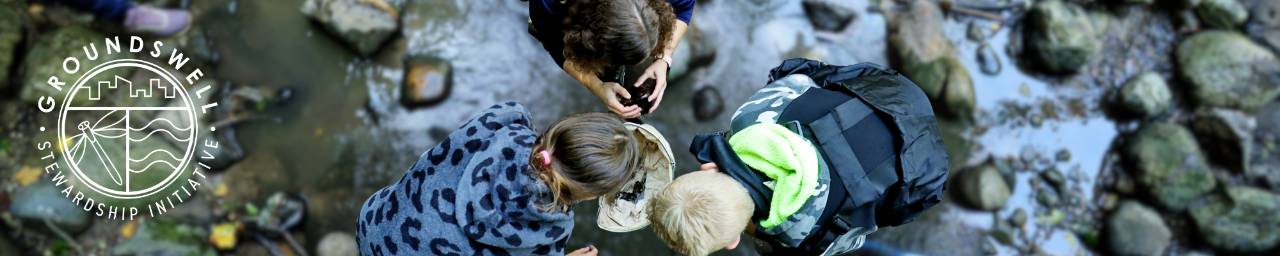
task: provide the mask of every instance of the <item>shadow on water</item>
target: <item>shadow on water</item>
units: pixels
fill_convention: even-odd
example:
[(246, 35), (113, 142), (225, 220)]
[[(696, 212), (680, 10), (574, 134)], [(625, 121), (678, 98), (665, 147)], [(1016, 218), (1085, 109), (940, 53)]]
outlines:
[[(457, 0), (391, 1), (403, 7), (402, 34), (373, 58), (359, 58), (297, 12), (302, 0), (260, 1), (225, 0), (196, 3), (193, 9), (208, 12), (200, 24), (205, 27), (221, 56), (216, 77), (233, 84), (298, 89), (298, 95), (290, 105), (267, 113), (284, 118), (282, 123), (260, 122), (238, 126), (249, 158), (227, 172), (251, 172), (230, 183), (248, 183), (267, 191), (290, 190), (307, 192), (314, 203), (306, 232), (315, 239), (329, 231), (353, 232), (360, 204), (371, 192), (394, 181), (425, 151), (476, 111), (502, 101), (519, 101), (531, 110), (536, 128), (545, 128), (558, 117), (582, 111), (606, 111), (591, 94), (561, 72), (526, 30), (527, 5), (519, 1), (479, 1)], [(1070, 78), (1034, 77), (1021, 71), (1005, 46), (1016, 40), (1015, 29), (1001, 28), (985, 42), (995, 48), (1004, 71), (992, 76), (979, 72), (975, 56), (980, 43), (964, 39), (966, 18), (949, 18), (945, 29), (974, 78), (978, 110), (974, 128), (944, 124), (972, 147), (952, 153), (959, 164), (977, 164), (987, 158), (1045, 160), (1067, 151), (1068, 159), (1050, 161), (1018, 173), (1009, 206), (995, 214), (1003, 218), (1021, 207), (1034, 216), (1046, 216), (1056, 209), (1037, 205), (1032, 182), (1043, 169), (1056, 168), (1067, 176), (1077, 204), (1090, 205), (1094, 179), (1118, 130), (1100, 111), (1104, 91), (1120, 81), (1101, 81), (1100, 77), (1116, 77), (1153, 67), (1167, 76), (1172, 68), (1158, 57), (1144, 55), (1093, 62), (1082, 75)], [(689, 78), (673, 83), (659, 110), (645, 119), (663, 131), (677, 151), (679, 169), (692, 170), (696, 164), (683, 150), (696, 133), (725, 129), (733, 109), (767, 81), (766, 72), (787, 57), (809, 57), (836, 64), (886, 63), (885, 20), (868, 0), (853, 0), (860, 13), (851, 26), (841, 32), (814, 32), (798, 0), (718, 1), (698, 5), (693, 26), (718, 53), (709, 64), (689, 71)], [(446, 60), (454, 67), (454, 93), (440, 105), (410, 110), (399, 105), (403, 56), (430, 56)], [(648, 229), (624, 234), (609, 233), (595, 228), (595, 203), (578, 206), (577, 223), (569, 248), (593, 244), (609, 255), (649, 255), (669, 253)], [(1028, 225), (1028, 232), (1048, 234), (1034, 241), (1042, 250), (1067, 254), (1088, 253), (1061, 224)], [(934, 211), (940, 221), (980, 231), (992, 226), (992, 213), (965, 210), (948, 203)], [(693, 116), (695, 90), (709, 86), (719, 89), (726, 108), (710, 120), (701, 121)], [(1112, 27), (1152, 22), (1129, 16)], [(1017, 253), (1016, 248), (996, 246), (1000, 254)], [(728, 254), (752, 254), (748, 245)], [(1103, 50), (1105, 54), (1131, 52), (1121, 48)]]

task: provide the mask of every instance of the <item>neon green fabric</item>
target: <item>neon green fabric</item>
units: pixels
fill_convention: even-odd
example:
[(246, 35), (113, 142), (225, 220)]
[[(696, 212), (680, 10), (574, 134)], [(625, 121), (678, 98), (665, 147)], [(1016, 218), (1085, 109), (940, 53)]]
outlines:
[(818, 185), (819, 157), (815, 147), (801, 136), (780, 125), (772, 123), (759, 123), (747, 127), (734, 134), (729, 140), (730, 146), (743, 162), (774, 181), (773, 193), (767, 218), (759, 223), (762, 228), (768, 229), (780, 224), (803, 207), (805, 203), (816, 191)]

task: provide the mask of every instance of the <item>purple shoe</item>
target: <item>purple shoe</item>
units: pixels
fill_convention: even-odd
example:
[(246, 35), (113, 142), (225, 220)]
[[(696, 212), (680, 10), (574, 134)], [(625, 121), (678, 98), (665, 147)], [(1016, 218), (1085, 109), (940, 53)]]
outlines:
[(124, 26), (127, 31), (138, 33), (144, 33), (159, 36), (170, 36), (179, 33), (188, 27), (190, 23), (190, 15), (187, 11), (178, 9), (161, 9), (146, 5), (139, 5), (127, 10)]

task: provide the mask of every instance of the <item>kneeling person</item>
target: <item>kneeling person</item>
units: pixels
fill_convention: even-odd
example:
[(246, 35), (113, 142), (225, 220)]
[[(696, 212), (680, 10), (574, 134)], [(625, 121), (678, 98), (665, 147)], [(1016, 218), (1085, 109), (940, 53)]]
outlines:
[(738, 234), (745, 232), (760, 240), (759, 250), (766, 254), (834, 255), (851, 252), (861, 247), (866, 236), (881, 226), (895, 226), (910, 222), (916, 215), (940, 201), (949, 169), (946, 152), (938, 133), (934, 114), (927, 98), (915, 84), (893, 71), (870, 64), (835, 66), (809, 60), (793, 59), (772, 70), (770, 84), (756, 93), (734, 113), (730, 131), (696, 136), (690, 149), (704, 165), (701, 171), (680, 176), (653, 198), (648, 216), (660, 238), (678, 252), (690, 255), (705, 255), (721, 249), (733, 249), (740, 243)]

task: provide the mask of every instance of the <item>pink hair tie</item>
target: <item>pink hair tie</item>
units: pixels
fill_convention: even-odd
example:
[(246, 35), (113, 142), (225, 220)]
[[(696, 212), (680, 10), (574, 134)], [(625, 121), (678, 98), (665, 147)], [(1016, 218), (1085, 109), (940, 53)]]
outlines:
[(538, 153), (541, 155), (542, 159), (542, 164), (545, 166), (550, 166), (551, 164), (551, 154), (548, 150), (543, 150)]

